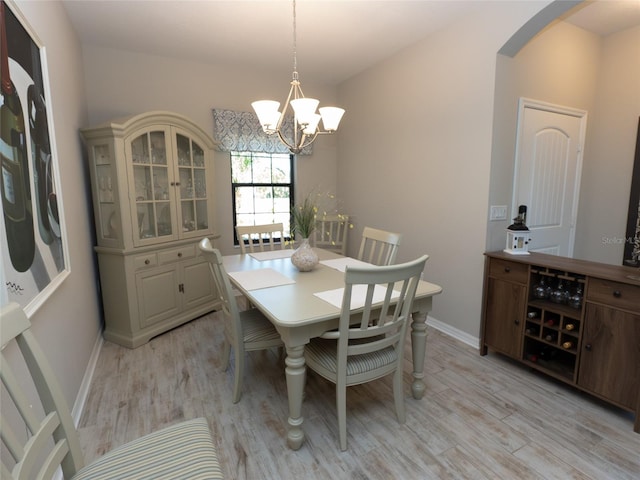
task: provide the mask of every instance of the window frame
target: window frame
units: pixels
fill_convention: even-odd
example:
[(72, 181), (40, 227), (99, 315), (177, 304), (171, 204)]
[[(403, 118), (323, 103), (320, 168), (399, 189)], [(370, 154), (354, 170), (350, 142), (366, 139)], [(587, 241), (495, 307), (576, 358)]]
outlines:
[[(233, 243), (235, 247), (240, 245), (236, 230), (237, 222), (236, 197), (236, 188), (241, 187), (288, 187), (290, 192), (289, 203), (289, 210), (290, 226), (292, 221), (292, 212), (295, 205), (295, 156), (289, 152), (289, 154), (264, 152), (245, 152), (230, 150), (231, 197), (232, 209)], [(249, 156), (253, 159), (255, 155), (268, 156), (272, 159), (276, 156), (288, 155), (290, 164), (290, 176), (289, 183), (241, 182), (233, 182), (233, 162), (234, 156)], [(284, 231), (285, 237), (282, 241), (290, 241), (290, 232)], [(253, 215), (257, 215), (254, 210)], [(273, 164), (271, 169), (273, 172)], [(289, 236), (286, 236), (288, 232)]]

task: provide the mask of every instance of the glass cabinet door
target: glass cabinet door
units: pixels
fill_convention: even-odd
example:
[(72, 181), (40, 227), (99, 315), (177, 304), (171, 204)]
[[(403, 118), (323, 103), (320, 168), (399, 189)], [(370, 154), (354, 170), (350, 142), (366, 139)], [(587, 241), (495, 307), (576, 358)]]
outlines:
[(92, 145), (92, 157), (94, 164), (95, 178), (98, 206), (96, 213), (99, 218), (97, 223), (99, 231), (96, 234), (103, 239), (112, 240), (116, 241), (121, 235), (120, 221), (115, 200), (117, 197), (116, 187), (117, 183), (114, 174), (114, 158), (109, 143), (103, 143)]
[(208, 229), (207, 193), (205, 157), (203, 148), (187, 136), (176, 134), (176, 141), (177, 153), (179, 197), (181, 221), (180, 227), (183, 234), (195, 233)]
[(170, 236), (174, 234), (170, 204), (170, 172), (168, 167), (166, 135), (164, 131), (151, 131), (134, 138), (131, 142), (131, 158), (135, 196), (135, 205), (137, 225), (134, 225), (134, 237), (142, 240)]

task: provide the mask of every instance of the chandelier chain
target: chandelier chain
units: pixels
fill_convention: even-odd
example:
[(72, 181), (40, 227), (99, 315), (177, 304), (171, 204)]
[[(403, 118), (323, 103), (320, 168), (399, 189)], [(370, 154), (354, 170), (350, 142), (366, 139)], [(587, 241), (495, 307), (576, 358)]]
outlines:
[(297, 38), (296, 15), (296, 4), (295, 0), (293, 0), (293, 79), (296, 80), (298, 79), (297, 64)]

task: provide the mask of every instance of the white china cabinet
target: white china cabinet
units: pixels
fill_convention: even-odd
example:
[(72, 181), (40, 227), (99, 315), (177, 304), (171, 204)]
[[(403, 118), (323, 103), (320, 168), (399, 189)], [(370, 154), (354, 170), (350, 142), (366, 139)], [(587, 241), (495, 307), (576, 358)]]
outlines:
[(96, 250), (98, 257), (105, 321), (105, 339), (132, 348), (148, 342), (152, 337), (217, 308), (218, 302), (208, 265), (197, 249), (197, 242), (205, 236), (213, 237), (214, 214), (212, 139), (192, 121), (180, 115), (168, 112), (150, 112), (80, 130), (88, 150), (97, 241)]

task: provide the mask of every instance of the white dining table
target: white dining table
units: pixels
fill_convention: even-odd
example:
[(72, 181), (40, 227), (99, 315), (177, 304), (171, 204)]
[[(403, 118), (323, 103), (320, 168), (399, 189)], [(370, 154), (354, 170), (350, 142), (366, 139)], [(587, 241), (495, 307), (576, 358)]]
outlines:
[[(306, 371), (304, 352), (305, 345), (313, 338), (338, 327), (340, 312), (340, 289), (344, 287), (344, 270), (346, 266), (364, 263), (326, 250), (315, 249), (321, 262), (310, 272), (300, 272), (292, 265), (290, 257), (292, 250), (228, 255), (223, 257), (223, 263), (233, 285), (257, 308), (271, 321), (281, 336), (286, 348), (285, 370), (289, 407), (287, 442), (289, 447), (294, 450), (299, 449), (304, 441), (302, 405)], [(411, 327), (413, 370), (412, 394), (415, 399), (421, 399), (425, 392), (424, 373), (424, 364), (426, 344), (426, 318), (432, 307), (433, 296), (441, 293), (442, 289), (439, 285), (420, 280), (414, 302)]]

